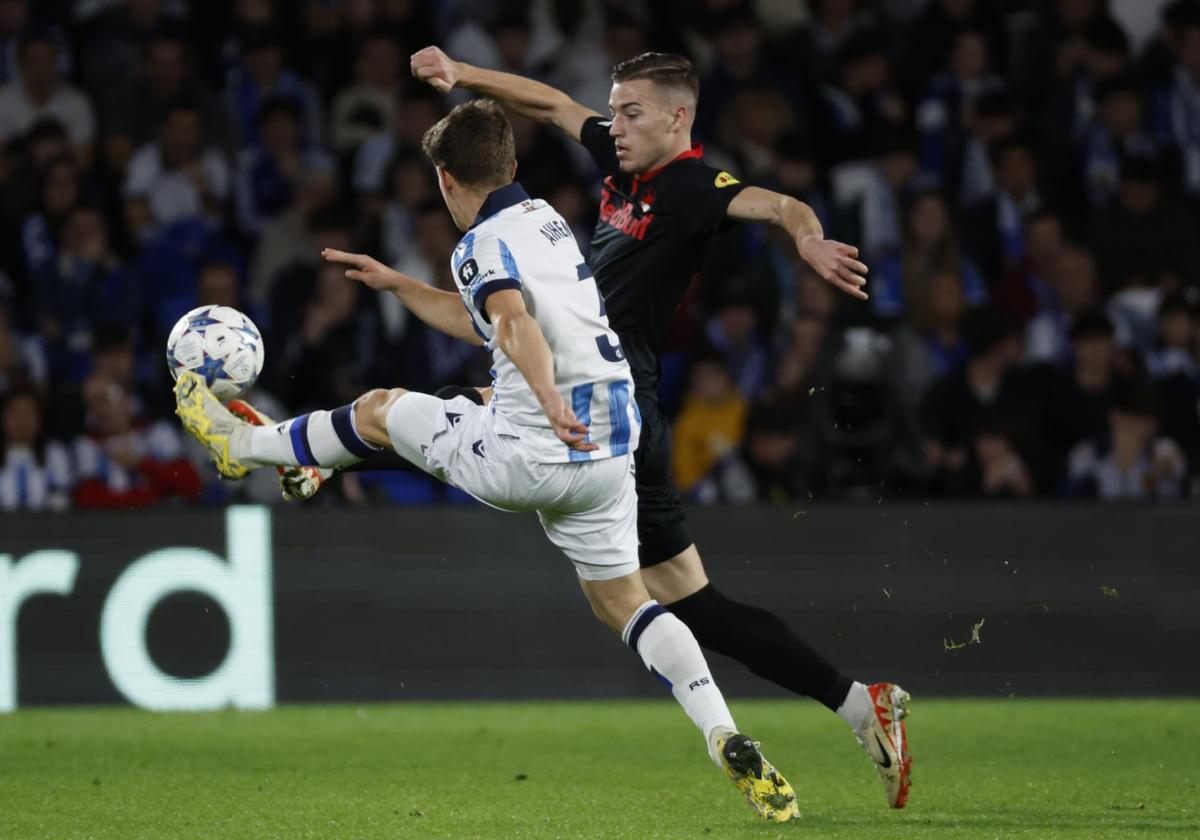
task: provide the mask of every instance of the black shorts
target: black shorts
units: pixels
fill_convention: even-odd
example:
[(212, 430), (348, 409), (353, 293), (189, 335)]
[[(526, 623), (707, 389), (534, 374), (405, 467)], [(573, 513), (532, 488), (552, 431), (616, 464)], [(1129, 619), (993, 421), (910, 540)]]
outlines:
[(652, 392), (644, 397), (642, 392), (636, 392), (636, 401), (641, 414), (642, 426), (639, 445), (635, 452), (638, 511), (639, 561), (643, 568), (655, 565), (678, 555), (693, 543), (679, 496), (673, 485), (672, 470), (671, 431), (669, 423), (658, 403), (657, 396)]

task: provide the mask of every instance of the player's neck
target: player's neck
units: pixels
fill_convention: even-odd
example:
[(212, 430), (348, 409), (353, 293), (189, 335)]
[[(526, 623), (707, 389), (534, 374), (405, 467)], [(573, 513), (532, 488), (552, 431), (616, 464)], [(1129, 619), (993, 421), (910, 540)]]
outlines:
[(676, 143), (672, 145), (662, 157), (652, 163), (645, 171), (637, 174), (642, 175), (651, 172), (655, 172), (673, 161), (682, 154), (692, 149), (692, 143), (689, 135), (682, 138)]

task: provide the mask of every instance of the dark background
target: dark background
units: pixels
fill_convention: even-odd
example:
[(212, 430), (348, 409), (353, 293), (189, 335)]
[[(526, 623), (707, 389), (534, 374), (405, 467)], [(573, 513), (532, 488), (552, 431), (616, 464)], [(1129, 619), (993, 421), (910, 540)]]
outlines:
[[(1154, 695), (1200, 693), (1200, 678), (1192, 654), (1200, 637), (1200, 572), (1196, 560), (1200, 523), (1185, 507), (1046, 505), (884, 505), (862, 507), (815, 506), (730, 509), (692, 519), (710, 574), (726, 592), (777, 611), (858, 679), (896, 679), (920, 695)], [(567, 563), (546, 542), (535, 518), (474, 509), (445, 511), (435, 520), (418, 511), (316, 511), (287, 509), (272, 512), (277, 702), (470, 698), (660, 696), (661, 689), (632, 654), (593, 619)], [(169, 545), (196, 545), (224, 555), (225, 527), (220, 512), (185, 511), (173, 513), (19, 517), (4, 521), (0, 550), (18, 559), (34, 549), (65, 548), (81, 554), (76, 587), (70, 597), (38, 596), (26, 602), (18, 618), (18, 704), (121, 702), (99, 659), (98, 625), (103, 601), (117, 575), (144, 552)], [(228, 622), (210, 599), (192, 593), (166, 598), (151, 614), (147, 641), (159, 667), (178, 676), (204, 675), (220, 664), (228, 641)], [(716, 656), (713, 667), (727, 694), (771, 697), (780, 691)], [(947, 643), (965, 643), (981, 619), (980, 643), (948, 651)]]

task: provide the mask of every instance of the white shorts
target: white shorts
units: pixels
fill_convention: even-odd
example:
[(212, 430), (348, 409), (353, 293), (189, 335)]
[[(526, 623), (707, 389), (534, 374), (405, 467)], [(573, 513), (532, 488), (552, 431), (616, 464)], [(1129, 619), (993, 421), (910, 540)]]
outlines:
[(637, 509), (632, 455), (601, 460), (546, 464), (533, 462), (523, 448), (519, 426), (462, 396), (446, 401), (427, 394), (409, 392), (395, 401), (388, 411), (386, 427), (395, 452), (429, 473), (497, 509), (514, 512), (537, 511), (547, 537), (574, 563), (578, 575), (585, 580), (609, 580), (638, 571)]

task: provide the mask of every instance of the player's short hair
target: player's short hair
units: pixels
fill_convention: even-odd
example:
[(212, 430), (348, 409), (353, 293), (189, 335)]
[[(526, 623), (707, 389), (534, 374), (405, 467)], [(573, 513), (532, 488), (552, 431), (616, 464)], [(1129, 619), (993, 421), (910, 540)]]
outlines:
[(612, 70), (611, 78), (614, 83), (643, 79), (647, 79), (660, 86), (688, 96), (694, 104), (699, 99), (699, 79), (690, 60), (681, 55), (668, 53), (646, 52), (615, 65)]
[(434, 165), (445, 169), (459, 182), (470, 187), (499, 187), (511, 182), (515, 163), (515, 142), (511, 124), (499, 105), (488, 99), (477, 99), (457, 106), (423, 135), (422, 148)]

